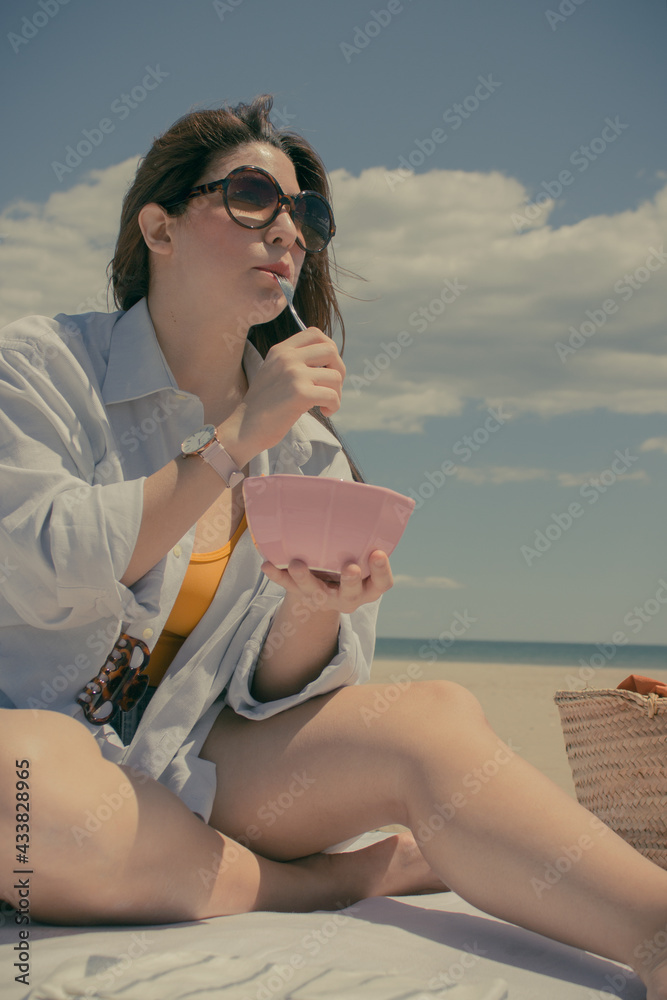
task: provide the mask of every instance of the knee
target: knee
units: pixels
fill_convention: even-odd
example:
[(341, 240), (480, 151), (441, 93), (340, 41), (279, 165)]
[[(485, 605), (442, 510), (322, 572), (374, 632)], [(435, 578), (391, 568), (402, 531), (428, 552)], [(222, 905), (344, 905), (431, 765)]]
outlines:
[(413, 696), (431, 719), (447, 720), (448, 724), (455, 722), (460, 722), (466, 725), (488, 725), (484, 711), (479, 701), (468, 689), (457, 683), (443, 679), (416, 682), (413, 686)]
[(445, 680), (411, 681), (401, 686), (398, 681), (390, 685), (378, 685), (361, 712), (367, 727), (380, 718), (386, 729), (386, 736), (394, 750), (406, 754), (411, 759), (422, 759), (424, 748), (454, 746), (488, 737), (492, 732), (481, 705), (475, 696), (461, 685)]
[[(388, 709), (397, 706), (401, 715), (417, 719), (425, 726), (434, 721), (449, 724), (465, 720), (466, 724), (486, 724), (486, 720), (482, 707), (476, 697), (462, 685), (446, 680), (412, 680), (395, 676), (390, 684), (377, 684), (372, 701), (372, 709), (368, 709), (369, 716), (373, 717), (384, 714)], [(394, 719), (397, 714), (392, 713)]]

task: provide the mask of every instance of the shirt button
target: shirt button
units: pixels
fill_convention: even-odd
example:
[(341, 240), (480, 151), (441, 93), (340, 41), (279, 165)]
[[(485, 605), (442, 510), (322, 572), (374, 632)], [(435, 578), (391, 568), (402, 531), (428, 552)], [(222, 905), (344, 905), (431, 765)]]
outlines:
[(149, 639), (153, 636), (154, 632), (155, 631), (151, 628), (149, 627), (144, 629), (142, 635), (144, 639)]
[(173, 549), (173, 553), (177, 558), (181, 556), (182, 552), (182, 549), (179, 543)]

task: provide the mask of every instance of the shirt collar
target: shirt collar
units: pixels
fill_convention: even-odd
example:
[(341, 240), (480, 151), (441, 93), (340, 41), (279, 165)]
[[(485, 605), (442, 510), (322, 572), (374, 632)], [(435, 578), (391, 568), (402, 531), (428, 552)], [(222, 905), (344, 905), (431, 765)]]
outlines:
[(157, 340), (148, 308), (146, 298), (142, 299), (122, 314), (113, 326), (107, 369), (102, 388), (104, 404), (117, 403), (139, 398), (165, 388), (179, 389)]
[[(149, 312), (146, 298), (142, 298), (116, 320), (112, 330), (107, 370), (102, 387), (104, 404), (119, 403), (140, 398), (164, 389), (172, 389), (181, 392), (161, 350)], [(339, 448), (339, 443), (327, 428), (309, 414), (304, 414), (289, 431), (284, 440), (293, 447), (297, 466), (304, 464), (312, 455), (312, 441)], [(262, 356), (248, 340), (244, 349), (243, 363), (248, 383), (252, 382), (263, 363)]]
[[(105, 404), (119, 403), (139, 398), (164, 389), (173, 389), (181, 392), (160, 347), (150, 315), (146, 298), (142, 298), (126, 312), (122, 313), (113, 326), (107, 368), (102, 388), (102, 393)], [(262, 356), (248, 340), (244, 350), (243, 364), (248, 381), (252, 381), (263, 362)]]

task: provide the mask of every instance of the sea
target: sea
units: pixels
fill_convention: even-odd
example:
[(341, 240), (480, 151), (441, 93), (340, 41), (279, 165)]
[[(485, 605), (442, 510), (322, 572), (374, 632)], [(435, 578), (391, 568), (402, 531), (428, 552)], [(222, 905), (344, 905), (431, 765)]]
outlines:
[(600, 667), (605, 666), (626, 668), (629, 672), (647, 676), (658, 670), (667, 670), (667, 645), (629, 644), (616, 646), (610, 642), (590, 643), (566, 643), (519, 641), (468, 640), (464, 639), (456, 640), (448, 646), (436, 639), (377, 637), (375, 649), (375, 659), (390, 659), (429, 662), (466, 662), (508, 664), (523, 664), (539, 666), (583, 666)]

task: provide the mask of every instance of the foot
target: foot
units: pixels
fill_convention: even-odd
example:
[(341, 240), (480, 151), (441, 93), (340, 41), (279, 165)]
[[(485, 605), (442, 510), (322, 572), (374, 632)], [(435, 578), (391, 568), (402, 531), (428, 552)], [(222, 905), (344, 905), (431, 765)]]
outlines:
[(360, 875), (365, 872), (368, 888), (365, 896), (388, 896), (432, 893), (449, 891), (449, 889), (432, 869), (424, 858), (411, 833), (407, 831), (386, 838), (359, 851), (351, 852), (346, 856), (355, 859)]
[(640, 970), (637, 970), (644, 982), (647, 988), (647, 1000), (667, 1000), (667, 956), (663, 956), (662, 962), (649, 973), (643, 976)]
[(318, 909), (341, 909), (367, 897), (404, 895), (445, 892), (448, 888), (426, 862), (411, 833), (407, 831), (391, 836), (360, 850), (333, 854), (317, 854), (283, 863), (287, 867), (300, 872), (296, 886), (287, 894), (282, 890), (280, 906), (276, 907), (272, 898), (269, 906), (263, 897), (259, 902), (269, 908), (286, 909), (302, 912)]
[(642, 966), (634, 966), (635, 970), (638, 975), (647, 988), (647, 1000), (667, 1000), (667, 949), (659, 954), (655, 955), (653, 959), (647, 964), (646, 962)]

